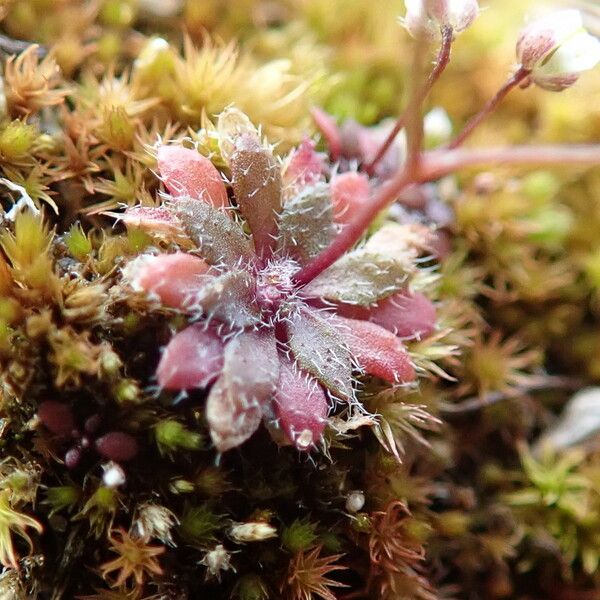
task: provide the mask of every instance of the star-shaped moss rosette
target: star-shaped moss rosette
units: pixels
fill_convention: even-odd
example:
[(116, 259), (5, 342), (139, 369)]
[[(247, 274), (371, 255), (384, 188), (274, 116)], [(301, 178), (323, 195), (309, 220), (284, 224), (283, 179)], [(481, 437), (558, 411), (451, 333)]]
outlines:
[(238, 131), (222, 149), (231, 173), (231, 195), (214, 165), (197, 151), (173, 144), (158, 148), (158, 172), (171, 195), (161, 207), (128, 209), (123, 216), (126, 223), (141, 225), (149, 231), (179, 239), (186, 236), (195, 247), (188, 252), (140, 256), (126, 267), (125, 276), (135, 290), (145, 292), (163, 305), (189, 314), (191, 324), (171, 339), (161, 357), (156, 373), (160, 388), (174, 390), (210, 387), (206, 404), (206, 416), (214, 444), (220, 452), (240, 445), (256, 431), (263, 419), (277, 440), (292, 443), (300, 450), (310, 450), (321, 438), (330, 412), (337, 403), (357, 403), (358, 374), (372, 375), (394, 385), (414, 382), (416, 374), (402, 338), (426, 337), (435, 327), (435, 309), (425, 296), (409, 291), (408, 284), (416, 270), (415, 261), (426, 243), (427, 227), (387, 224), (360, 246), (345, 253), (329, 267), (304, 278), (304, 268), (322, 253), (344, 227), (344, 210), (368, 196), (368, 179), (353, 172), (325, 182), (323, 160), (308, 141), (295, 151), (285, 166), (281, 166), (253, 130)]

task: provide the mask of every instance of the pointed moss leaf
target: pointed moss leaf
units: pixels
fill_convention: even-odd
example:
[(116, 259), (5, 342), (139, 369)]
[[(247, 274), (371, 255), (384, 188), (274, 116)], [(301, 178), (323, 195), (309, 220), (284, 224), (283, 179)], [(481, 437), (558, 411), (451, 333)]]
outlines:
[(241, 270), (232, 270), (207, 280), (203, 286), (199, 288), (191, 300), (189, 300), (187, 306), (225, 323), (232, 329), (242, 328), (257, 324), (260, 319), (260, 312), (254, 300), (256, 295), (255, 290), (255, 280), (248, 272)]
[(239, 445), (249, 438), (259, 426), (266, 406), (275, 390), (279, 377), (279, 360), (274, 336), (271, 332), (252, 331), (242, 333), (229, 342), (225, 349), (223, 372), (211, 390), (207, 401), (206, 414), (212, 440), (219, 451), (225, 451)]
[(287, 201), (279, 219), (279, 249), (288, 255), (297, 259), (299, 263), (304, 264), (316, 256), (330, 244), (334, 234), (332, 205), (328, 185), (324, 183), (318, 183), (313, 186), (306, 187), (294, 197)]
[(398, 291), (404, 286), (408, 274), (403, 263), (381, 253), (363, 248), (349, 252), (302, 289), (304, 293), (312, 297), (318, 297), (333, 301), (359, 305), (369, 305)]
[(251, 261), (254, 254), (249, 240), (239, 225), (231, 219), (222, 211), (204, 202), (188, 198), (178, 200), (174, 208), (187, 234), (198, 247), (203, 258), (212, 265), (220, 264), (232, 266)]
[(333, 393), (347, 400), (353, 396), (352, 385), (352, 371), (351, 356), (342, 336), (328, 318), (309, 308), (303, 308), (298, 314), (293, 317), (289, 325), (289, 346), (300, 367), (315, 377)]
[(270, 151), (263, 147), (256, 136), (248, 134), (243, 134), (236, 140), (235, 149), (230, 161), (232, 177), (232, 184), (236, 199), (241, 213), (247, 222), (252, 234), (257, 255), (268, 256), (274, 244), (275, 236), (277, 232), (277, 214), (281, 211), (282, 199), (282, 185), (280, 168)]

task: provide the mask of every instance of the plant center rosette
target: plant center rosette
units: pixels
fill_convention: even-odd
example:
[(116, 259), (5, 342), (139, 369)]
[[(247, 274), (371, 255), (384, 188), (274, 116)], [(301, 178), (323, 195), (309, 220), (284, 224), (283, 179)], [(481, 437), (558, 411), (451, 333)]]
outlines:
[(309, 450), (320, 442), (330, 414), (338, 407), (350, 404), (362, 410), (357, 394), (361, 375), (376, 377), (392, 385), (410, 385), (417, 377), (404, 341), (429, 335), (435, 327), (435, 309), (425, 296), (410, 289), (417, 259), (425, 250), (430, 238), (427, 226), (388, 223), (321, 272), (303, 278), (304, 269), (327, 248), (344, 227), (346, 218), (359, 203), (369, 202), (369, 179), (355, 172), (337, 174), (307, 140), (284, 161), (279, 162), (251, 127), (226, 135), (218, 142), (228, 169), (229, 185), (211, 161), (195, 150), (175, 144), (158, 147), (158, 170), (169, 195), (160, 208), (130, 208), (121, 216), (125, 222), (181, 242), (176, 252), (140, 256), (125, 267), (125, 281), (161, 306), (185, 312), (191, 323), (172, 338), (162, 353), (156, 372), (159, 386), (170, 391), (209, 388), (205, 411), (212, 440), (220, 452), (239, 446), (253, 434), (263, 420), (278, 443), (291, 443), (301, 450)]

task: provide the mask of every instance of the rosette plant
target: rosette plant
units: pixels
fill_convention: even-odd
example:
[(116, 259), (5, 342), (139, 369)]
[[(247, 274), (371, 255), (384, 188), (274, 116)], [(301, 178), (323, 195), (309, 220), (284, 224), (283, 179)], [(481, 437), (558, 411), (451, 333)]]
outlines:
[[(471, 25), (478, 12), (477, 2), (408, 3), (407, 28), (411, 9), (423, 22), (412, 33), (426, 41), (433, 26), (439, 28), (439, 52), (432, 71), (418, 83), (423, 69), (422, 52), (415, 52), (414, 81), (407, 109), (388, 132), (348, 126), (339, 129), (332, 118), (316, 108), (314, 117), (328, 144), (329, 162), (307, 141), (294, 151), (286, 164), (280, 164), (244, 114), (230, 108), (221, 115), (217, 133), (220, 155), (230, 176), (229, 188), (212, 162), (195, 150), (168, 144), (158, 148), (158, 171), (170, 195), (162, 207), (129, 209), (119, 218), (159, 234), (189, 251), (139, 257), (126, 267), (126, 276), (132, 287), (155, 298), (161, 305), (184, 311), (193, 322), (169, 341), (156, 371), (160, 388), (178, 390), (210, 387), (206, 405), (206, 417), (213, 442), (221, 452), (247, 441), (264, 419), (275, 438), (307, 451), (321, 439), (330, 410), (339, 402), (361, 407), (357, 397), (360, 372), (394, 384), (409, 384), (417, 374), (402, 340), (429, 335), (435, 327), (435, 309), (426, 297), (409, 290), (419, 254), (435, 252), (435, 240), (429, 227), (388, 223), (369, 237), (367, 233), (377, 216), (410, 187), (432, 181), (466, 167), (499, 164), (536, 165), (595, 164), (599, 161), (598, 146), (545, 147), (463, 148), (463, 143), (514, 87), (535, 82), (535, 66), (524, 58), (522, 40), (516, 50), (522, 63), (498, 92), (450, 143), (430, 151), (423, 151), (423, 103), (449, 62), (456, 35)], [(597, 63), (597, 44), (586, 44), (590, 55), (577, 68), (577, 75)], [(394, 139), (404, 128), (407, 141), (401, 149)], [(529, 43), (528, 48), (542, 44), (546, 52), (545, 38)]]
[(342, 223), (347, 207), (364, 199), (366, 179), (341, 175), (330, 184), (324, 180), (324, 161), (308, 141), (295, 151), (284, 170), (253, 130), (239, 131), (227, 141), (231, 186), (230, 196), (215, 166), (197, 151), (173, 144), (158, 148), (158, 169), (170, 196), (161, 209), (129, 209), (124, 220), (192, 242), (190, 252), (141, 256), (127, 266), (125, 275), (133, 287), (150, 295), (166, 306), (186, 312), (193, 323), (173, 337), (164, 350), (156, 372), (160, 388), (179, 390), (210, 387), (206, 404), (206, 417), (214, 444), (220, 452), (238, 446), (255, 432), (263, 419), (276, 438), (306, 451), (321, 439), (331, 407), (337, 403), (357, 404), (358, 375), (363, 372), (392, 384), (406, 384), (415, 380), (415, 370), (402, 339), (427, 336), (435, 325), (435, 309), (426, 297), (408, 289), (417, 256), (429, 241), (427, 227), (387, 224), (360, 246), (344, 253), (330, 265), (320, 266), (315, 262), (351, 225)]

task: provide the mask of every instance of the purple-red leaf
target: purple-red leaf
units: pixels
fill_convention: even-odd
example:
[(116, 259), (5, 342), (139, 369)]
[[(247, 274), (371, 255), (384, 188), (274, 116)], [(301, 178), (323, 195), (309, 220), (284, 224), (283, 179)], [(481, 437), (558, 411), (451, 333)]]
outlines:
[(224, 265), (229, 267), (251, 262), (255, 256), (250, 241), (240, 226), (225, 213), (205, 203), (186, 198), (177, 202), (175, 209), (177, 215), (181, 222), (186, 233), (197, 246), (203, 258), (213, 265)]
[(197, 200), (202, 200), (217, 208), (222, 208), (228, 206), (228, 198), (225, 186), (218, 171), (214, 166), (211, 161), (194, 150), (188, 149), (178, 145), (165, 145), (158, 148), (158, 167), (160, 175), (170, 193), (175, 197), (184, 196), (189, 196)]
[(207, 274), (209, 266), (205, 261), (192, 255), (181, 252), (171, 254), (153, 255), (144, 255), (129, 263), (124, 271), (124, 275), (134, 289), (138, 291), (143, 291), (158, 298), (163, 305), (174, 308), (186, 309), (191, 298), (206, 281), (210, 280), (211, 276)]
[(369, 374), (380, 378), (391, 383), (403, 383), (413, 381), (416, 375), (406, 348), (400, 339), (389, 331), (371, 322), (340, 317), (336, 317), (335, 321), (343, 338), (356, 362)]
[(337, 313), (346, 317), (371, 321), (387, 329), (400, 337), (408, 339), (422, 339), (429, 336), (435, 329), (436, 321), (436, 313), (435, 306), (426, 296), (417, 292), (401, 291), (379, 302), (372, 307), (364, 307), (348, 305), (339, 305)]
[(279, 381), (274, 401), (275, 414), (279, 421), (279, 425), (291, 443), (295, 445), (299, 450), (306, 451), (320, 440), (327, 421), (328, 407), (327, 399), (323, 390), (314, 378), (299, 370), (293, 362), (287, 357), (280, 355), (280, 370)]
[(348, 399), (353, 396), (352, 383), (352, 370), (351, 357), (347, 346), (336, 325), (326, 316), (313, 309), (306, 307), (299, 311), (291, 320), (288, 326), (289, 338), (289, 345), (293, 354), (301, 368), (311, 374), (330, 390), (344, 399)]
[(370, 192), (368, 178), (363, 174), (351, 171), (334, 176), (331, 182), (331, 198), (333, 206), (334, 218), (336, 222), (344, 224), (349, 222), (357, 209), (368, 201)]
[(105, 458), (118, 462), (124, 462), (134, 459), (138, 452), (138, 444), (134, 437), (126, 433), (118, 431), (111, 431), (95, 441), (95, 447), (97, 452)]
[(49, 400), (41, 403), (38, 408), (37, 416), (42, 423), (49, 431), (58, 436), (63, 437), (69, 437), (75, 428), (75, 420), (71, 408), (66, 404), (55, 401)]
[(259, 256), (268, 257), (274, 244), (274, 240), (277, 232), (277, 214), (281, 211), (282, 201), (282, 185), (280, 167), (270, 151), (263, 147), (257, 137), (249, 134), (239, 136), (235, 144), (235, 150), (230, 161), (232, 177), (232, 184), (238, 206), (252, 233), (256, 252)]
[(315, 143), (309, 139), (305, 138), (302, 142), (299, 147), (294, 150), (290, 158), (285, 174), (285, 183), (292, 185), (297, 191), (308, 185), (313, 185), (321, 180), (325, 171), (325, 156), (315, 150)]
[(217, 379), (223, 368), (224, 345), (221, 339), (213, 329), (200, 324), (194, 324), (175, 335), (166, 347), (159, 362), (156, 373), (159, 385), (163, 388), (171, 390), (179, 390), (205, 387)]
[(340, 131), (333, 117), (318, 107), (315, 107), (310, 111), (317, 127), (325, 139), (332, 161), (335, 161), (341, 156), (342, 146)]
[(260, 424), (265, 407), (275, 390), (279, 377), (279, 358), (277, 352), (275, 339), (272, 333), (263, 331), (251, 331), (241, 333), (228, 343), (225, 349), (223, 372), (210, 391), (206, 407), (206, 416), (210, 429), (211, 438), (218, 450), (222, 452), (240, 445), (254, 433)]

